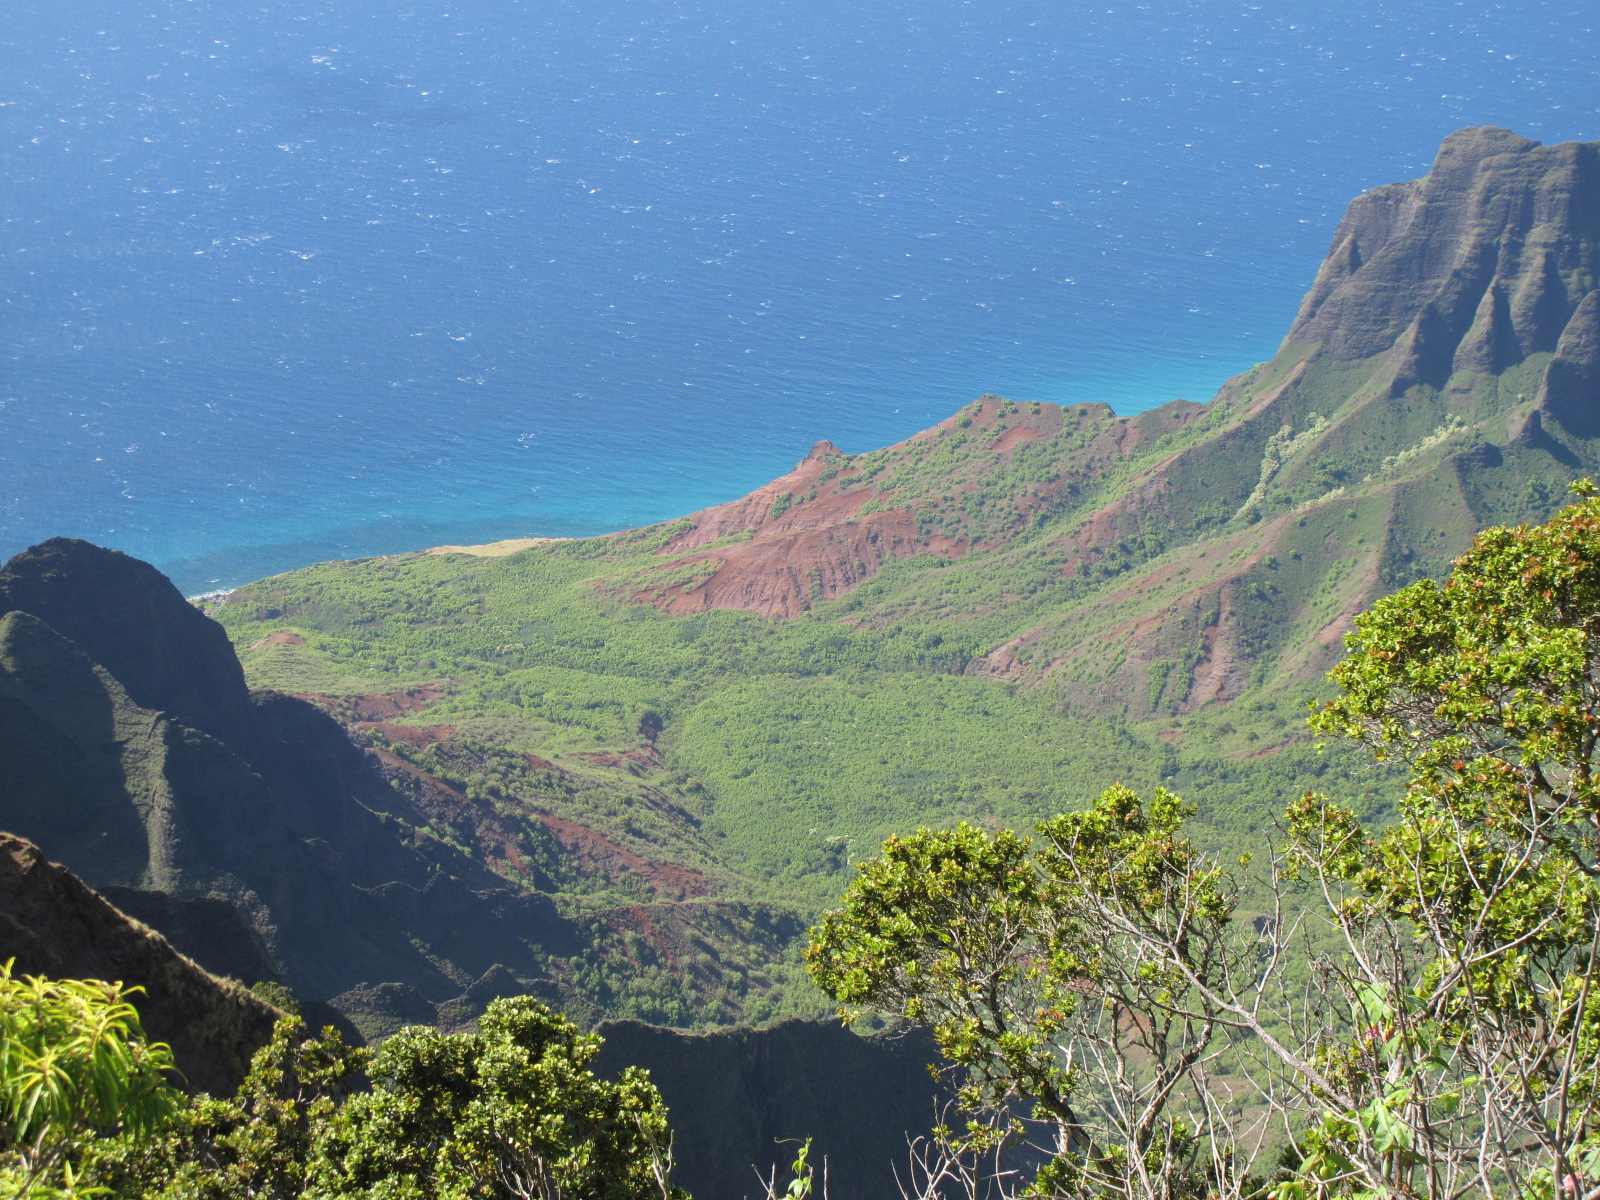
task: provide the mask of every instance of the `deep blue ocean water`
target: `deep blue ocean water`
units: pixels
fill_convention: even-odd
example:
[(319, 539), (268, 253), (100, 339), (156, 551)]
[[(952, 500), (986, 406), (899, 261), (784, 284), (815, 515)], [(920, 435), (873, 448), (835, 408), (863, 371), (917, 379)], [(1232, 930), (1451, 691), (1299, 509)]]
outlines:
[(663, 519), (738, 495), (787, 469), (819, 437), (862, 451), (903, 438), (985, 392), (1058, 401), (1105, 400), (1125, 414), (1181, 395), (1196, 399), (1276, 349), (1348, 199), (1374, 184), (1421, 175), (1442, 136), (1465, 124), (1500, 124), (1545, 141), (1600, 137), (1600, 15), (1591, 2), (1116, 0), (458, 0), (11, 0), (0, 42), (0, 557), (53, 534), (83, 536), (156, 561), (192, 593), (322, 559), (508, 536), (590, 533)]

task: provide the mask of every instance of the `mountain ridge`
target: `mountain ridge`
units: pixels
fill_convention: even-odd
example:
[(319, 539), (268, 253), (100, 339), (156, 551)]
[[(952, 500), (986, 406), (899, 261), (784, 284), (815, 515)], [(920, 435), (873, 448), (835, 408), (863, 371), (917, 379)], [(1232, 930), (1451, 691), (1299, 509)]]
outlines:
[[(1233, 496), (1236, 517), (1248, 514), (1283, 471), (1268, 466), (1277, 429), (1299, 429), (1289, 457), (1306, 456), (1337, 433), (1309, 428), (1329, 416), (1296, 401), (1321, 391), (1314, 376), (1360, 367), (1365, 376), (1346, 396), (1358, 409), (1365, 396), (1393, 401), (1420, 387), (1446, 393), (1438, 427), (1412, 439), (1413, 445), (1445, 424), (1477, 387), (1472, 377), (1497, 376), (1540, 355), (1553, 355), (1528, 385), (1538, 396), (1531, 408), (1508, 414), (1514, 429), (1500, 440), (1528, 449), (1539, 447), (1544, 425), (1581, 426), (1595, 419), (1586, 403), (1600, 368), (1600, 297), (1594, 298), (1600, 266), (1600, 143), (1565, 143), (1551, 147), (1491, 127), (1461, 130), (1446, 139), (1426, 179), (1378, 188), (1353, 202), (1276, 358), (1224, 386), (1210, 407), (1179, 401), (1121, 420), (1095, 405), (1019, 407), (994, 397), (880, 452), (846, 456), (824, 441), (789, 474), (738, 500), (690, 515), (654, 553), (668, 562), (642, 574), (630, 597), (681, 612), (736, 606), (770, 616), (793, 616), (818, 599), (836, 599), (877, 573), (885, 559), (924, 554), (959, 556), (996, 543), (973, 530), (929, 531), (943, 505), (876, 480), (932, 440), (953, 435), (985, 412), (984, 403), (1001, 405), (1005, 421), (978, 420), (998, 458), (1039, 437), (1059, 436), (1056, 412), (1099, 416), (1105, 425), (1089, 446), (1062, 446), (1082, 480), (1034, 480), (1033, 506), (1019, 505), (1015, 526), (1050, 504), (1069, 507), (1073, 490), (1165, 434), (1237, 404), (1235, 420), (1206, 451), (1256, 455), (1260, 470), (1254, 491)], [(1116, 541), (1163, 514), (1162, 489), (1180, 487), (1187, 465), (1179, 449), (1167, 460), (1151, 462), (1109, 505), (1081, 515), (1081, 526), (1062, 541), (1069, 571), (1107, 541)], [(1181, 519), (1166, 521), (1168, 534), (1192, 534)], [(748, 540), (713, 550), (707, 546), (741, 534)]]
[(170, 1044), (185, 1087), (215, 1094), (229, 1093), (244, 1078), (252, 1053), (269, 1040), (280, 1011), (233, 982), (212, 976), (149, 927), (126, 916), (27, 841), (0, 832), (0, 961), (12, 961), (15, 974), (62, 978), (93, 978), (143, 989), (133, 998), (149, 1038)]

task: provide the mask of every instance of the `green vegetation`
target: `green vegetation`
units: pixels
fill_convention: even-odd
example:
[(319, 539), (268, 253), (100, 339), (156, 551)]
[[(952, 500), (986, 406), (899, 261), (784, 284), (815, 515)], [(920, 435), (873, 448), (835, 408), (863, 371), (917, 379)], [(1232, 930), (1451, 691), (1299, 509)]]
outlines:
[(661, 1099), (642, 1071), (629, 1067), (615, 1083), (600, 1082), (589, 1069), (601, 1043), (532, 999), (523, 997), (492, 1003), (475, 1033), (448, 1035), (416, 1026), (386, 1041), (371, 1062), (372, 1091), (355, 1096), (330, 1121), (314, 1149), (313, 1189), (331, 1196), (554, 1200), (569, 1195), (614, 1200), (651, 1196), (671, 1200), (684, 1194), (669, 1185), (670, 1143)]
[[(1110, 788), (1090, 810), (1040, 821), (1036, 840), (967, 826), (889, 839), (814, 933), (808, 961), (819, 984), (840, 1002), (926, 1026), (965, 1075), (959, 1098), (972, 1119), (963, 1135), (945, 1131), (938, 1152), (954, 1163), (1044, 1124), (1048, 1157), (1027, 1194), (1106, 1198), (1543, 1197), (1590, 1195), (1600, 1174), (1600, 1000), (1600, 782), (1600, 691), (1600, 491), (1586, 481), (1574, 488), (1585, 498), (1540, 527), (1496, 528), (1481, 535), (1444, 586), (1423, 579), (1358, 618), (1350, 657), (1332, 673), (1342, 692), (1315, 713), (1313, 726), (1403, 762), (1409, 775), (1396, 819), (1379, 832), (1316, 792), (1288, 805), (1284, 846), (1260, 845), (1267, 872), (1248, 882), (1249, 855), (1230, 867), (1182, 834), (1192, 810), (1162, 789), (1146, 804), (1127, 788)], [(1271, 908), (1247, 921), (1250, 892), (1271, 897)]]
[[(996, 822), (1019, 827), (1120, 780), (1143, 789), (1167, 779), (1188, 788), (1218, 840), (1230, 841), (1275, 810), (1303, 779), (1320, 775), (1335, 794), (1365, 809), (1375, 803), (1374, 772), (1313, 751), (1290, 697), (1235, 704), (1228, 719), (1197, 715), (1151, 723), (1071, 711), (1059, 690), (957, 674), (977, 653), (971, 630), (944, 621), (944, 635), (906, 624), (851, 627), (839, 618), (867, 599), (856, 595), (789, 622), (726, 610), (679, 617), (609, 599), (593, 581), (618, 565), (604, 544), (580, 541), (490, 561), (422, 555), (313, 568), (239, 592), (220, 615), (246, 647), (266, 629), (294, 629), (308, 646), (274, 646), (271, 660), (242, 651), (254, 683), (272, 685), (288, 651), (307, 652), (331, 667), (314, 687), (296, 675), (296, 689), (342, 694), (340, 670), (364, 680), (387, 669), (390, 689), (440, 680), (446, 694), (410, 723), (456, 727), (452, 740), (420, 750), (395, 742), (392, 751), (525, 827), (517, 878), (589, 905), (611, 896), (634, 904), (648, 898), (648, 885), (580, 875), (537, 823), (538, 813), (581, 822), (645, 859), (686, 864), (706, 874), (722, 899), (773, 905), (796, 914), (795, 928), (827, 906), (853, 875), (853, 858), (891, 833), (929, 822)], [(799, 971), (797, 941), (764, 971), (713, 932), (700, 952), (726, 962), (734, 1014), (818, 1014), (826, 1006)], [(619, 954), (612, 982), (573, 980), (588, 1002), (568, 1001), (584, 1011), (687, 1023), (726, 1019), (727, 1006), (713, 999), (682, 1010), (666, 977), (648, 999), (628, 997), (629, 956)], [(782, 988), (777, 1007), (745, 1005), (770, 985)], [(561, 775), (529, 766), (529, 754), (559, 765)], [(1187, 666), (1179, 665), (1167, 690), (1175, 695)], [(769, 981), (749, 991), (752, 969)], [(1182, 738), (1157, 737), (1176, 724)], [(669, 965), (657, 952), (644, 964)]]
[(137, 1012), (127, 998), (135, 990), (96, 981), (15, 978), (10, 961), (0, 966), (0, 1192), (9, 1197), (79, 1195), (83, 1178), (96, 1167), (97, 1151), (105, 1140), (122, 1135), (140, 1138), (156, 1128), (178, 1108), (181, 1098), (165, 1077), (173, 1061), (166, 1045), (146, 1043)]
[(303, 1195), (311, 1182), (313, 1156), (339, 1106), (349, 1098), (356, 1077), (368, 1061), (368, 1052), (347, 1045), (332, 1028), (315, 1040), (297, 1015), (279, 1019), (269, 1043), (254, 1054), (249, 1072), (232, 1097), (188, 1097), (163, 1125), (140, 1136), (102, 1143), (93, 1182), (126, 1197), (161, 1197), (173, 1200), (239, 1200), (258, 1197), (285, 1200)]
[[(721, 510), (701, 531), (686, 519), (608, 537), (543, 544), (503, 557), (427, 553), (315, 566), (239, 589), (218, 610), (254, 685), (336, 697), (438, 685), (438, 699), (398, 721), (439, 731), (417, 739), (374, 732), (398, 756), (490, 808), (517, 832), (513, 854), (484, 848), (469, 830), (435, 831), (509, 879), (555, 893), (566, 913), (677, 898), (647, 871), (595, 870), (547, 832), (545, 817), (592, 830), (635, 860), (690, 868), (706, 885), (693, 903), (740, 903), (796, 925), (815, 918), (854, 876), (854, 858), (892, 833), (957, 822), (1025, 830), (1050, 813), (1083, 808), (1112, 785), (1180, 790), (1196, 808), (1189, 835), (1210, 851), (1239, 853), (1308, 785), (1368, 819), (1388, 815), (1398, 772), (1339, 743), (1316, 750), (1301, 720), (1355, 615), (1385, 592), (1444, 574), (1485, 524), (1549, 517), (1561, 489), (1579, 470), (1600, 468), (1593, 445), (1550, 422), (1539, 439), (1506, 437), (1508, 414), (1524, 420), (1547, 358), (1400, 387), (1385, 357), (1337, 363), (1309, 343), (1287, 343), (1279, 356), (1230, 382), (1209, 406), (1178, 402), (1122, 420), (1103, 405), (1021, 404), (987, 395), (936, 427), (888, 449), (807, 459), (760, 504)], [(708, 1023), (739, 1016), (768, 985), (783, 992), (771, 1014), (821, 1012), (825, 1001), (801, 978), (798, 942), (778, 938), (767, 967), (702, 921), (696, 953), (729, 965), (725, 991), (703, 977), (684, 1006), (672, 1000), (680, 946), (623, 952), (612, 927), (604, 981), (570, 979), (569, 1010)], [(647, 996), (628, 994), (633, 968), (656, 972)]]
[[(806, 958), (820, 988), (850, 1009), (927, 1026), (960, 1073), (965, 1129), (943, 1129), (916, 1169), (931, 1177), (974, 1178), (972, 1162), (1012, 1138), (1043, 1136), (1044, 1160), (1024, 1194), (1086, 1200), (1243, 1200), (1474, 1195), (1552, 1200), (1586, 1189), (1600, 1169), (1600, 1010), (1592, 998), (1600, 964), (1600, 692), (1600, 490), (1583, 483), (1581, 500), (1544, 525), (1486, 531), (1443, 586), (1423, 579), (1364, 613), (1312, 726), (1399, 761), (1407, 780), (1392, 819), (1379, 830), (1325, 795), (1285, 796), (1283, 844), (1259, 838), (1254, 858), (1167, 788), (1108, 787), (1091, 805), (1036, 821), (1028, 838), (993, 817), (888, 838), (814, 932)], [(285, 1017), (234, 1098), (183, 1100), (162, 1078), (171, 1058), (146, 1044), (122, 993), (104, 984), (12, 980), (5, 974), (6, 1170), (14, 1192), (111, 1189), (130, 1197), (556, 1197), (673, 1197), (666, 1116), (657, 1093), (637, 1071), (605, 1084), (589, 1070), (599, 1042), (530, 997), (493, 1001), (474, 1033), (403, 1029), (370, 1056)], [(941, 750), (922, 728), (961, 727), (968, 708), (1031, 693), (964, 677), (899, 680), (939, 688), (854, 692), (859, 674), (773, 676), (794, 696), (723, 694), (728, 712), (759, 705), (786, 720), (819, 721), (827, 710), (852, 715), (937, 767)], [(1148, 772), (1187, 776), (1212, 793), (1237, 725), (1196, 725), (1215, 746), (1212, 760), (1157, 753)], [(1281, 713), (1262, 699), (1228, 713), (1268, 729)], [(1025, 725), (1026, 708), (1001, 712), (1012, 732), (1037, 740), (1055, 727)], [(944, 714), (897, 726), (888, 717), (936, 701)], [(809, 1192), (815, 1173), (799, 1161), (791, 1193)], [(1140, 756), (1135, 731), (1104, 754)], [(884, 817), (857, 796), (850, 809), (863, 823)]]
[[(233, 1098), (184, 1097), (167, 1087), (164, 1113), (135, 1128), (124, 1115), (121, 1129), (76, 1127), (73, 1150), (87, 1165), (84, 1194), (105, 1188), (132, 1200), (289, 1200), (302, 1196), (473, 1200), (550, 1200), (569, 1195), (611, 1200), (687, 1200), (670, 1182), (670, 1143), (661, 1098), (643, 1073), (630, 1067), (616, 1082), (601, 1081), (590, 1069), (601, 1042), (529, 997), (494, 1001), (473, 1033), (445, 1034), (424, 1026), (402, 1029), (375, 1053), (348, 1047), (331, 1028), (313, 1041), (297, 1017), (284, 1017)], [(124, 1086), (137, 1079), (126, 1060), (104, 1072)], [(104, 987), (67, 982), (55, 988)]]
[(1050, 1158), (1029, 1191), (1065, 1197), (1237, 1195), (1241, 1163), (1205, 1151), (1220, 1129), (1232, 1141), (1223, 1109), (1207, 1092), (1230, 1021), (1228, 990), (1255, 964), (1257, 948), (1231, 936), (1240, 886), (1179, 833), (1186, 811), (1176, 796), (1158, 789), (1148, 807), (1126, 788), (1112, 788), (1087, 812), (1057, 816), (1038, 825), (1039, 843), (1006, 831), (990, 834), (967, 825), (890, 840), (816, 930), (807, 956), (819, 984), (839, 1001), (930, 1027), (943, 1052), (962, 1073), (959, 1102), (975, 1118), (955, 1153), (981, 1152), (1026, 1130), (1013, 1102), (1026, 1101), (1030, 1123), (1048, 1126)]

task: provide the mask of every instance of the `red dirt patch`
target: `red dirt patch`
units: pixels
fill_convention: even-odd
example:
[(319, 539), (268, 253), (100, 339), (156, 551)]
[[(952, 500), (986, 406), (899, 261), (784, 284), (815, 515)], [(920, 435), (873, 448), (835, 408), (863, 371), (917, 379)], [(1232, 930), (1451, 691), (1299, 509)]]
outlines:
[(448, 740), (458, 732), (457, 727), (452, 725), (410, 726), (381, 722), (356, 722), (353, 727), (366, 732), (375, 733), (391, 744), (400, 741), (420, 749)]
[(396, 789), (409, 798), (429, 821), (449, 827), (464, 843), (476, 847), (485, 865), (497, 872), (518, 876), (532, 886), (547, 890), (553, 890), (553, 882), (525, 861), (521, 851), (521, 831), (487, 805), (475, 802), (461, 792), (388, 750), (373, 747), (367, 752), (382, 764), (384, 775)]
[(664, 571), (715, 557), (719, 561), (713, 573), (696, 587), (679, 585), (651, 588), (648, 575), (636, 582), (629, 598), (679, 615), (715, 609), (742, 609), (771, 617), (794, 617), (809, 609), (813, 603), (843, 595), (878, 572), (885, 561), (927, 552), (960, 555), (966, 547), (948, 538), (920, 538), (912, 515), (902, 510), (888, 510), (830, 525), (776, 532), (710, 554), (674, 560)]
[(1004, 453), (1012, 449), (1021, 442), (1038, 440), (1043, 436), (1038, 430), (1025, 426), (1014, 426), (1006, 430), (995, 446), (995, 452)]
[[(664, 545), (658, 552), (663, 555), (677, 555), (711, 543), (729, 534), (758, 529), (767, 524), (774, 504), (786, 494), (792, 498), (804, 496), (812, 487), (819, 486), (819, 476), (843, 455), (830, 441), (817, 442), (808, 454), (792, 471), (737, 500), (693, 513), (687, 519), (694, 527)], [(771, 522), (778, 525), (785, 513)]]
[(580, 753), (574, 756), (598, 765), (613, 769), (624, 770), (633, 775), (640, 776), (659, 765), (662, 758), (661, 753), (652, 745), (631, 750), (620, 754), (602, 753)]
[(277, 631), (266, 636), (251, 644), (249, 648), (253, 650), (273, 645), (306, 645), (306, 639), (301, 635), (288, 631)]
[[(466, 844), (475, 846), (489, 868), (521, 876), (537, 887), (553, 891), (554, 884), (526, 862), (520, 845), (525, 834), (514, 821), (503, 816), (489, 804), (476, 802), (441, 780), (386, 749), (376, 748), (367, 751), (383, 764), (385, 776), (431, 821), (448, 826)], [(618, 882), (626, 877), (641, 878), (663, 899), (687, 899), (705, 896), (712, 890), (709, 881), (698, 871), (683, 865), (646, 859), (583, 824), (548, 814), (531, 814), (550, 831), (581, 873)]]
[(322, 707), (337, 719), (347, 724), (388, 722), (397, 717), (421, 711), (442, 697), (445, 691), (445, 683), (430, 683), (417, 688), (382, 694), (347, 695), (297, 694), (297, 698), (314, 703)]
[(971, 661), (967, 666), (966, 674), (1009, 682), (1019, 682), (1028, 672), (1028, 667), (1014, 655), (1014, 651), (1023, 646), (1037, 636), (1037, 631), (1030, 631)]
[(613, 879), (625, 874), (643, 878), (662, 898), (687, 899), (705, 896), (712, 890), (704, 875), (688, 866), (646, 859), (585, 825), (557, 816), (541, 814), (538, 818), (552, 833), (568, 853), (586, 872)]

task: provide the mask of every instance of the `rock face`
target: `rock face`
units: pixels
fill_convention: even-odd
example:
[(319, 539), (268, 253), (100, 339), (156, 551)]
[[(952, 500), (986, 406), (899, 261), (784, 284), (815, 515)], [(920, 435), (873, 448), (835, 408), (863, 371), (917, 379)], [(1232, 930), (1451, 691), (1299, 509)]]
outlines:
[(1536, 411), (1546, 414), (1572, 434), (1585, 439), (1600, 436), (1600, 291), (1589, 291), (1564, 327), (1553, 357), (1545, 371)]
[(675, 1135), (676, 1181), (699, 1200), (737, 1200), (764, 1195), (760, 1182), (776, 1171), (780, 1190), (801, 1141), (813, 1138), (812, 1163), (828, 1167), (828, 1194), (836, 1200), (872, 1200), (897, 1194), (894, 1168), (905, 1168), (909, 1139), (926, 1135), (936, 1122), (941, 1094), (929, 1072), (939, 1060), (930, 1038), (920, 1035), (859, 1037), (835, 1022), (789, 1020), (766, 1029), (695, 1034), (632, 1022), (606, 1022), (597, 1031), (606, 1039), (595, 1070), (611, 1078), (632, 1064), (648, 1068), (668, 1107)]
[(1442, 385), (1453, 369), (1495, 372), (1533, 354), (1554, 351), (1569, 321), (1600, 278), (1600, 144), (1570, 143), (1549, 147), (1493, 127), (1464, 129), (1445, 139), (1428, 177), (1381, 187), (1355, 200), (1337, 229), (1329, 255), (1302, 307), (1288, 340), (1317, 344), (1338, 362), (1351, 362), (1402, 347), (1408, 379)]
[(218, 1094), (230, 1094), (243, 1078), (253, 1052), (268, 1041), (279, 1012), (235, 983), (214, 977), (182, 955), (155, 931), (123, 914), (64, 868), (48, 861), (35, 845), (0, 833), (0, 960), (15, 959), (14, 971), (20, 975), (100, 979), (140, 987), (145, 994), (133, 998), (149, 1038), (169, 1044), (188, 1088)]
[[(448, 982), (383, 921), (330, 844), (318, 849), (296, 833), (280, 797), (250, 763), (252, 744), (239, 749), (132, 699), (131, 690), (152, 701), (209, 697), (216, 702), (211, 728), (240, 733), (252, 705), (235, 660), (212, 677), (214, 638), (201, 626), (201, 652), (187, 646), (181, 631), (193, 610), (174, 592), (166, 610), (150, 601), (151, 587), (129, 592), (140, 622), (117, 615), (115, 588), (101, 582), (96, 568), (105, 565), (114, 584), (138, 574), (117, 554), (79, 543), (43, 547), (57, 568), (32, 590), (0, 591), (10, 609), (0, 622), (0, 825), (28, 837), (98, 885), (190, 897), (222, 894), (256, 927), (285, 976), (318, 1000), (364, 978), (398, 976), (453, 994)], [(23, 598), (95, 644), (106, 640), (87, 616), (96, 606), (74, 599), (83, 591), (100, 598), (110, 627), (135, 640), (142, 622), (173, 651), (152, 678), (140, 673), (154, 661), (135, 649), (111, 646), (133, 689), (34, 613), (16, 607)], [(376, 833), (367, 856), (402, 849), (378, 827), (376, 816), (344, 799), (334, 811)], [(406, 874), (419, 886), (427, 880), (426, 864), (417, 860)], [(308, 738), (309, 757), (316, 758), (317, 741)]]

